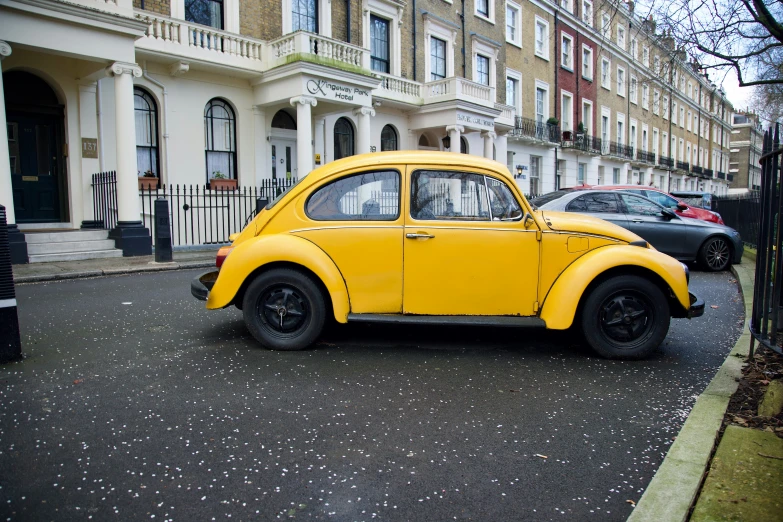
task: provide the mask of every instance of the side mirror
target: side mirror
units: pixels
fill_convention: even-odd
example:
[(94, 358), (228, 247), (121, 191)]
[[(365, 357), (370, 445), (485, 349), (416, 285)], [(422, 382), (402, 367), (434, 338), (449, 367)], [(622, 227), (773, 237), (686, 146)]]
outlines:
[(676, 218), (677, 216), (675, 212), (668, 208), (662, 208), (661, 213), (665, 219), (670, 220)]
[(530, 224), (534, 221), (531, 214), (528, 212), (526, 212), (523, 218), (523, 224), (526, 229), (529, 228)]
[(688, 210), (689, 207), (684, 203), (682, 202), (678, 202), (677, 205), (677, 209), (684, 211)]

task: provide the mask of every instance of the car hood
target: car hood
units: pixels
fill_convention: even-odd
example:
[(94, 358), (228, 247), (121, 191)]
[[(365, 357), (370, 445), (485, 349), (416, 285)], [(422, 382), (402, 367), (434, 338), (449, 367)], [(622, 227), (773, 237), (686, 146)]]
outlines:
[(627, 242), (639, 241), (641, 238), (635, 234), (619, 226), (604, 220), (590, 216), (581, 214), (545, 210), (540, 212), (544, 221), (549, 228), (555, 231), (562, 232), (569, 232), (589, 234), (613, 238)]

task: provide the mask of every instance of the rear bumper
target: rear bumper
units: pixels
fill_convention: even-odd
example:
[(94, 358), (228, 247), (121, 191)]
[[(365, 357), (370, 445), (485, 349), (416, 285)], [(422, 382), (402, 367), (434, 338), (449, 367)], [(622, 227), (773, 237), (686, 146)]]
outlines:
[(209, 293), (218, 277), (219, 272), (218, 270), (214, 270), (196, 277), (191, 280), (191, 293), (197, 300), (205, 301), (208, 299)]
[(688, 310), (687, 316), (689, 319), (702, 316), (704, 314), (705, 304), (704, 300), (698, 297), (692, 293), (689, 293), (690, 300), (691, 304)]

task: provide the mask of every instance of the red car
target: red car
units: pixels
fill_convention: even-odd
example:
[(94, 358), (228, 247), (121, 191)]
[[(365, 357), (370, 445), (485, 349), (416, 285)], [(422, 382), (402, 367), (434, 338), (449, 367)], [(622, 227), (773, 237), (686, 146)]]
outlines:
[(718, 213), (714, 212), (687, 204), (680, 199), (673, 196), (659, 189), (653, 187), (638, 185), (603, 185), (597, 186), (581, 185), (573, 188), (579, 190), (620, 190), (641, 195), (650, 199), (660, 204), (665, 207), (672, 209), (677, 215), (690, 218), (698, 219), (723, 225), (725, 224), (721, 217)]

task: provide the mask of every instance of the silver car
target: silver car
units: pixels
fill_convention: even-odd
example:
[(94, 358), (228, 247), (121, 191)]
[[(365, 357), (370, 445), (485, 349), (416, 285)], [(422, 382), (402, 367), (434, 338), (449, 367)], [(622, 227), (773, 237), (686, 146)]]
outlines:
[(565, 189), (535, 198), (530, 202), (544, 212), (545, 219), (547, 211), (577, 212), (600, 218), (623, 227), (637, 234), (658, 250), (682, 261), (697, 261), (701, 267), (709, 271), (718, 271), (726, 269), (733, 263), (740, 263), (744, 247), (738, 232), (730, 227), (700, 220), (677, 216), (673, 211), (645, 197), (627, 192), (591, 190), (590, 191)]

